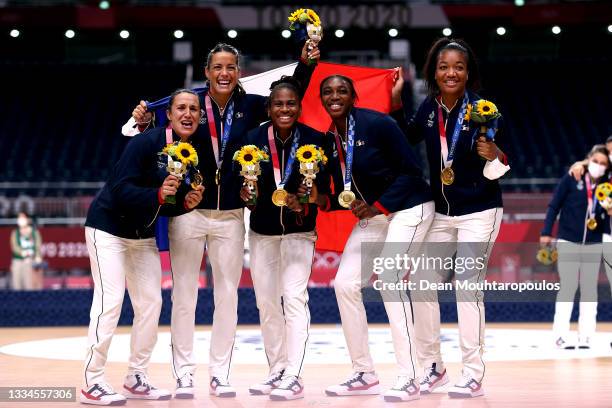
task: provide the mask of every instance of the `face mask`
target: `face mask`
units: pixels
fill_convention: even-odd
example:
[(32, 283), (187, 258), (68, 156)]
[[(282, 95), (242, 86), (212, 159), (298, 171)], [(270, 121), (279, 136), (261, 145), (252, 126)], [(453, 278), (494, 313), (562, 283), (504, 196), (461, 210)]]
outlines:
[(27, 226), (28, 225), (28, 221), (27, 218), (21, 217), (20, 216), (17, 220), (17, 225), (22, 228)]
[(607, 168), (606, 166), (593, 162), (589, 162), (588, 167), (588, 171), (591, 176), (592, 177), (596, 179), (602, 176), (605, 172)]

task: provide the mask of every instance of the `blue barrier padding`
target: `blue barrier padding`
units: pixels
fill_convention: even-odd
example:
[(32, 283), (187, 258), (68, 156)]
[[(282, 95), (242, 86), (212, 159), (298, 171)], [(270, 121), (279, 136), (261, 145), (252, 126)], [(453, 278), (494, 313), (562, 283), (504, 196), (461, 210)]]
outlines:
[[(81, 326), (88, 325), (90, 308), (93, 294), (93, 290), (66, 290), (16, 291), (0, 290), (0, 327), (70, 326)], [(486, 319), (490, 322), (552, 322), (554, 311), (554, 302), (512, 302), (498, 303), (486, 303)], [(333, 288), (310, 288), (309, 293), (309, 303), (312, 323), (340, 323), (340, 318)], [(254, 293), (251, 288), (239, 288), (238, 322), (242, 324), (258, 324), (259, 320)], [(214, 306), (211, 288), (199, 289), (199, 297), (196, 312), (196, 324), (211, 324)], [(369, 321), (373, 323), (385, 323), (387, 319), (383, 304), (378, 302), (366, 302), (366, 308)], [(171, 312), (171, 290), (162, 291), (163, 305), (159, 324), (166, 325), (170, 324)], [(452, 303), (441, 303), (441, 314), (443, 322), (457, 322), (456, 305)], [(133, 317), (133, 311), (126, 291), (119, 325), (131, 325)], [(598, 321), (612, 321), (612, 302), (601, 302), (598, 307)], [(576, 303), (572, 317), (573, 321), (577, 319), (578, 308)]]

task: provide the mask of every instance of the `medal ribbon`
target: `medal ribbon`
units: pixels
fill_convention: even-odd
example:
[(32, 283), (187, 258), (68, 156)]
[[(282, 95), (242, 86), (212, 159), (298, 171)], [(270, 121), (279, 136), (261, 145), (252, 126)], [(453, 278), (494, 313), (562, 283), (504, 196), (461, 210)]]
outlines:
[(339, 135), (336, 129), (334, 131), (339, 157), (344, 184), (344, 191), (350, 191), (352, 182), (352, 166), (353, 158), (354, 136), (354, 132), (355, 122), (353, 116), (349, 115), (347, 135), (346, 163), (343, 156), (343, 150)]
[(281, 181), (280, 164), (274, 136), (274, 131), (271, 124), (268, 128), (268, 139), (273, 167), (273, 170), (275, 182), (279, 189), (284, 189), (284, 186), (288, 180), (292, 172), (300, 137), (299, 131), (296, 126), (293, 135), (293, 142), (288, 160), (286, 164), (283, 176)]
[(595, 218), (595, 205), (593, 201), (594, 189), (595, 191), (596, 184), (592, 185), (591, 182), (589, 173), (585, 175), (586, 189), (586, 191), (588, 203), (587, 213), (591, 216), (586, 216), (589, 218)]
[(215, 120), (212, 108), (212, 104), (210, 96), (207, 94), (205, 97), (206, 114), (208, 119), (209, 130), (215, 159), (217, 165), (217, 169), (220, 169), (223, 161), (223, 158), (231, 130), (233, 118), (233, 108), (234, 104), (232, 100), (227, 107), (225, 125), (221, 122), (221, 131), (222, 135), (221, 146), (221, 152), (219, 152), (218, 136), (217, 133)]
[(440, 139), (442, 158), (445, 167), (451, 167), (453, 162), (456, 146), (459, 138), (467, 107), (468, 99), (467, 95), (464, 96), (460, 111), (456, 122), (451, 141), (450, 152), (447, 144), (446, 131), (446, 127), (444, 122), (441, 104), (441, 100), (438, 106), (438, 118)]

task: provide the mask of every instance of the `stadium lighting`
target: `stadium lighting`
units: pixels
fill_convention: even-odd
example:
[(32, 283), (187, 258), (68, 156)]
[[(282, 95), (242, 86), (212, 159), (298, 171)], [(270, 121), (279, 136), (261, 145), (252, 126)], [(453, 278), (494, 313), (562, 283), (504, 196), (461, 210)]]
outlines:
[(552, 33), (556, 35), (560, 34), (561, 32), (561, 28), (558, 26), (553, 26), (552, 29)]
[(129, 38), (130, 34), (130, 32), (126, 30), (121, 30), (119, 34), (119, 36), (123, 39), (125, 39)]
[(11, 33), (9, 33), (12, 38), (16, 38), (20, 35), (20, 31), (16, 29), (14, 29), (9, 32)]
[(392, 28), (388, 30), (388, 35), (393, 38), (398, 36), (399, 33), (397, 29), (393, 28)]
[(344, 30), (340, 29), (335, 30), (335, 33), (334, 33), (337, 38), (341, 38), (344, 37), (345, 33)]
[(501, 36), (505, 35), (506, 31), (507, 30), (503, 27), (499, 27), (496, 29), (496, 33)]
[(612, 33), (612, 25), (609, 25), (607, 28), (608, 32)]
[(519, 6), (518, 7), (524, 6), (525, 2), (524, 0), (515, 0), (514, 2), (515, 6)]
[(74, 30), (70, 29), (69, 29), (65, 31), (65, 37), (69, 39), (70, 39), (74, 38), (76, 34)]
[(233, 39), (237, 37), (238, 33), (236, 30), (232, 29), (230, 30), (228, 30), (227, 34), (229, 38), (231, 38)]
[(99, 2), (99, 8), (103, 10), (105, 10), (109, 9), (110, 5), (110, 2), (105, 0)]
[(183, 38), (184, 34), (185, 33), (181, 30), (175, 30), (173, 34), (176, 39), (180, 39)]
[(452, 34), (452, 30), (451, 29), (447, 27), (442, 30), (443, 35), (448, 37), (449, 36)]
[(287, 39), (291, 37), (291, 33), (290, 30), (284, 29), (283, 31), (282, 29), (281, 36), (286, 39)]

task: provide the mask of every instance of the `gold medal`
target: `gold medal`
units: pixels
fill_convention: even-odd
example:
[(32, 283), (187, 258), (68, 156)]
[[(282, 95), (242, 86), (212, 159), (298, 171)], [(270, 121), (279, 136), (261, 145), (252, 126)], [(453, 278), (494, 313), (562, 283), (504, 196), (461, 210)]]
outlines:
[(453, 184), (455, 177), (454, 170), (450, 167), (445, 167), (442, 171), (440, 175), (441, 180), (443, 184), (448, 186), (449, 185)]
[(215, 181), (216, 185), (219, 185), (220, 183), (220, 171), (221, 170), (217, 169), (215, 175)]
[(592, 231), (596, 229), (598, 225), (598, 224), (595, 218), (589, 218), (587, 222), (587, 228)]
[(198, 169), (197, 171), (192, 177), (191, 187), (195, 190), (196, 189), (203, 184), (203, 177)]
[(349, 190), (345, 190), (340, 193), (338, 197), (338, 201), (341, 206), (345, 208), (349, 208), (351, 204), (356, 198), (355, 194), (351, 191)]
[(280, 188), (275, 190), (272, 194), (272, 202), (277, 206), (281, 207), (286, 205), (286, 199), (288, 194), (286, 190)]

